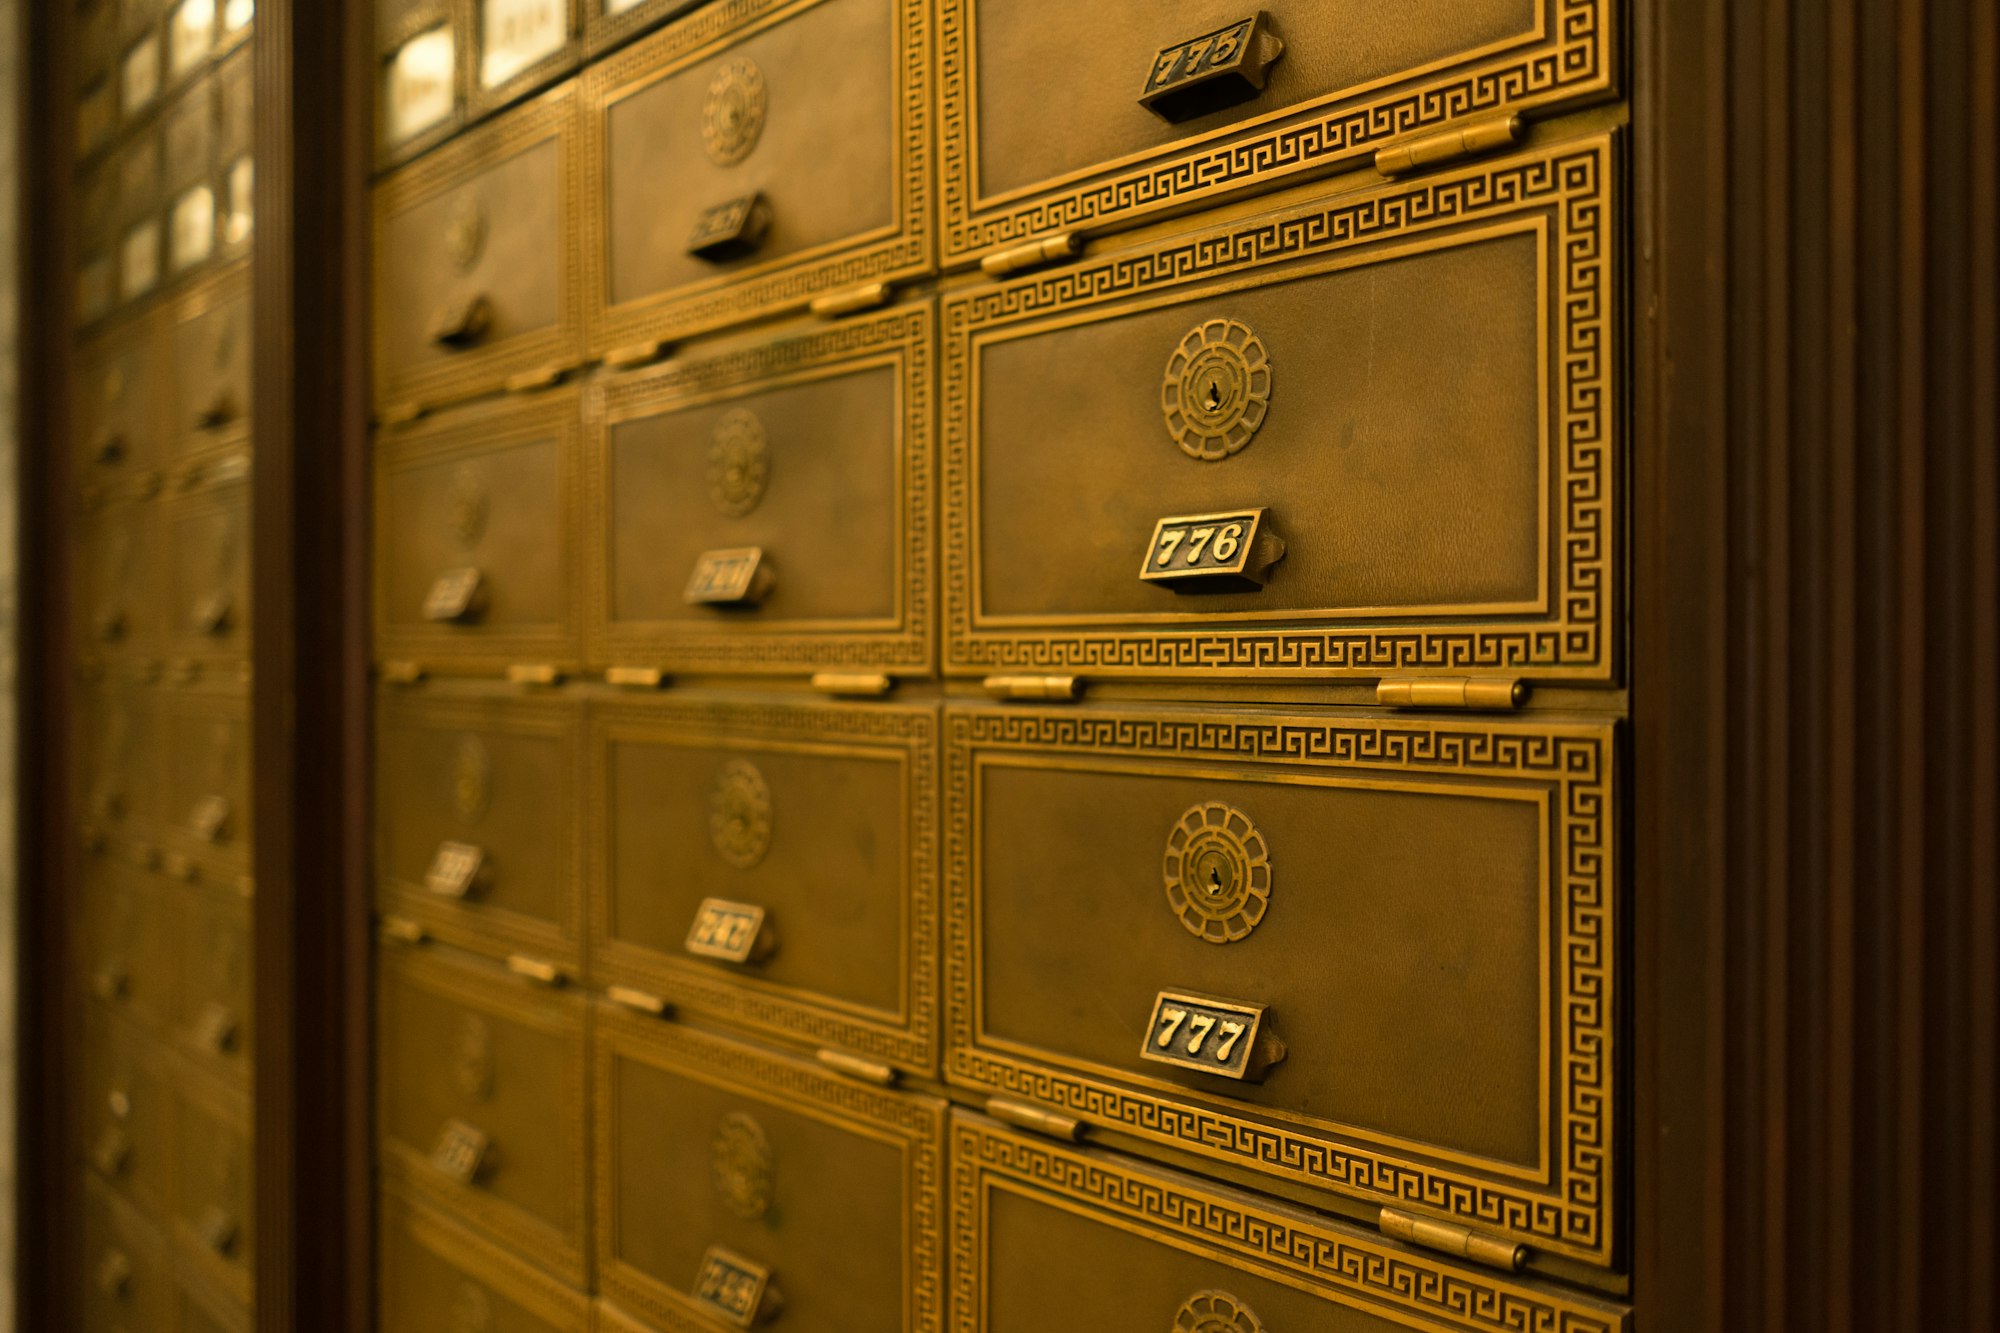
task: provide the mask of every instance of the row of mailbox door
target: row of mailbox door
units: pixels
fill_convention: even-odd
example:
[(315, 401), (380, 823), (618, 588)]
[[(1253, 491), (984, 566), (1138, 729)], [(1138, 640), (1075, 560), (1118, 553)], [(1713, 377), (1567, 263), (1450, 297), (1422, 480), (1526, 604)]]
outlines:
[(387, 1328), (430, 1328), (461, 1303), (482, 1297), (525, 1309), (526, 1327), (591, 1328), (587, 1290), (616, 1307), (602, 1329), (705, 1329), (768, 1323), (821, 1330), (1037, 1330), (1056, 1324), (1113, 1330), (1254, 1333), (1265, 1328), (1623, 1329), (1621, 1310), (1505, 1270), (1455, 1261), (1301, 1209), (1095, 1148), (1010, 1129), (921, 1088), (869, 1085), (802, 1057), (687, 1024), (640, 1015), (570, 992), (541, 990), (435, 949), (385, 956), (379, 1000), (384, 1222), (383, 1301)]
[[(522, 662), (677, 671), (926, 673), (947, 672), (1216, 677), (1474, 675), (1606, 683), (1618, 678), (1620, 521), (1612, 138), (1592, 135), (1380, 192), (1333, 193), (1222, 224), (1209, 218), (1158, 240), (1003, 284), (980, 283), (862, 315), (711, 338), (648, 370), (590, 375), (582, 385), (507, 395), (384, 430), (377, 438), (377, 652), (382, 659), (492, 672)], [(383, 364), (397, 375), (427, 360), (400, 336), (415, 314), (382, 317)], [(394, 288), (422, 307), (451, 264), (413, 260)]]
[[(1614, 95), (1614, 0), (1514, 0), (1499, 11), (1435, 5), (1419, 20), (1352, 0), (1318, 0), (1267, 14), (1173, 13), (1179, 33), (1139, 0), (1050, 16), (1030, 6), (923, 0), (746, 0), (706, 7), (588, 67), (583, 76), (475, 128), (384, 179), (376, 192), (377, 388), (381, 405), (399, 411), (501, 387), (512, 377), (557, 374), (593, 358), (629, 359), (666, 340), (979, 263), (994, 272), (1075, 254), (1085, 239), (1356, 166), (1400, 174), (1475, 148), (1507, 147), (1521, 134), (1522, 118)], [(1241, 70), (1210, 69), (1220, 45), (1242, 58), (1276, 44), (1286, 52), (1262, 85), (1233, 82), (1249, 98), (1176, 121), (1124, 92), (1108, 61), (1148, 81), (1158, 68), (1190, 72), (1210, 91)], [(424, 140), (451, 133), (454, 120), (436, 116)], [(436, 78), (461, 67), (450, 57), (426, 62)]]
[(502, 687), (424, 685), (381, 697), (377, 751), (378, 907), (395, 938), (474, 952), (544, 985), (583, 984), (639, 1011), (701, 1015), (892, 1075), (935, 1078), (1277, 1181), (1312, 1198), (1327, 1193), (1434, 1215), (1585, 1266), (1615, 1265), (1619, 981), (1612, 724), (1601, 720), (1410, 719), (1374, 711), (860, 704), (676, 691), (654, 698), (522, 696)]

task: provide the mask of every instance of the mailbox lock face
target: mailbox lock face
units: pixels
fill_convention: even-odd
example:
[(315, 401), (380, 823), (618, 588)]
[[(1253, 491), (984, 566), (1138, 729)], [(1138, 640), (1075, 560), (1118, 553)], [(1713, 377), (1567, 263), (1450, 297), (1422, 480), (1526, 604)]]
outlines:
[(1205, 322), (1187, 334), (1170, 355), (1162, 383), (1162, 407), (1169, 433), (1183, 453), (1202, 461), (1219, 461), (1242, 451), (1256, 435), (1267, 413), (1272, 387), (1271, 358), (1263, 343), (1249, 327), (1235, 320), (1219, 319)]
[(1272, 869), (1265, 840), (1247, 814), (1225, 803), (1211, 802), (1187, 810), (1170, 833), (1162, 865), (1168, 902), (1185, 929), (1210, 943), (1224, 944), (1243, 939), (1256, 929), (1268, 910), (1272, 881)]

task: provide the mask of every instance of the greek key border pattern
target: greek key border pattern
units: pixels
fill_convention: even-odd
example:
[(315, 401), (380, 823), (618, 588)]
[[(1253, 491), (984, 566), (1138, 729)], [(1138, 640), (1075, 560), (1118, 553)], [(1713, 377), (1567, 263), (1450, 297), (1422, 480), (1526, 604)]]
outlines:
[[(1081, 671), (1104, 675), (1203, 675), (1260, 673), (1378, 676), (1387, 672), (1514, 672), (1543, 678), (1610, 679), (1615, 669), (1615, 493), (1612, 138), (1607, 135), (1526, 155), (1188, 235), (1143, 251), (1115, 253), (946, 301), (943, 308), (946, 664), (958, 671)], [(1229, 628), (986, 632), (971, 625), (978, 552), (971, 547), (975, 423), (972, 412), (973, 336), (980, 331), (1033, 316), (1103, 303), (1439, 227), (1498, 219), (1547, 208), (1557, 222), (1552, 370), (1557, 380), (1551, 450), (1559, 484), (1563, 527), (1556, 545), (1557, 608), (1553, 616), (1528, 623)]]
[(810, 7), (795, 0), (727, 0), (698, 10), (590, 68), (585, 75), (583, 194), (589, 213), (585, 234), (585, 341), (592, 356), (650, 337), (682, 337), (807, 304), (818, 295), (878, 281), (891, 281), (920, 275), (934, 268), (936, 231), (931, 182), (932, 159), (931, 68), (934, 40), (932, 0), (876, 0), (893, 6), (897, 19), (894, 28), (901, 73), (900, 124), (891, 128), (899, 171), (899, 225), (894, 237), (819, 259), (785, 263), (762, 276), (738, 276), (702, 290), (685, 285), (618, 306), (608, 303), (609, 220), (607, 206), (604, 121), (609, 94), (638, 76), (694, 56), (780, 10)]
[(901, 533), (903, 627), (892, 632), (764, 634), (676, 630), (654, 633), (617, 629), (609, 621), (609, 556), (601, 535), (588, 555), (587, 652), (595, 665), (658, 665), (664, 669), (784, 673), (847, 667), (924, 673), (934, 667), (935, 579), (932, 553), (935, 503), (934, 395), (935, 327), (933, 304), (928, 301), (842, 322), (813, 334), (741, 349), (702, 360), (678, 361), (633, 377), (594, 384), (586, 413), (586, 504), (596, 517), (592, 531), (607, 532), (609, 412), (643, 403), (671, 411), (676, 400), (897, 349), (903, 357), (898, 373), (905, 406), (901, 416), (900, 471), (904, 493), (903, 511), (895, 516)]
[(1059, 232), (1131, 224), (1147, 214), (1204, 200), (1234, 190), (1281, 183), (1282, 179), (1372, 152), (1388, 142), (1482, 113), (1529, 109), (1606, 92), (1614, 86), (1613, 0), (1550, 0), (1551, 35), (1540, 44), (1360, 100), (1336, 96), (1300, 109), (1299, 114), (1240, 137), (1191, 149), (1164, 148), (1143, 162), (1079, 184), (1054, 187), (1001, 207), (981, 208), (973, 175), (973, 134), (966, 14), (976, 0), (942, 0), (939, 6), (941, 186), (944, 258), (949, 264), (1006, 243)]
[[(1616, 934), (1612, 725), (1545, 727), (1500, 723), (1437, 724), (1234, 714), (953, 711), (947, 714), (946, 1073), (950, 1080), (1031, 1100), (1138, 1137), (1335, 1191), (1420, 1208), (1602, 1265), (1612, 1259), (1616, 1140), (1614, 1035)], [(983, 1050), (974, 1027), (975, 975), (973, 759), (977, 751), (994, 749), (1205, 761), (1270, 762), (1554, 782), (1561, 862), (1550, 870), (1560, 899), (1551, 917), (1560, 989), (1552, 1001), (1552, 1057), (1558, 1088), (1554, 1193), (1546, 1193), (1385, 1151), (1320, 1138), (1296, 1129), (1131, 1089)]]
[[(615, 1058), (636, 1059), (657, 1069), (834, 1109), (845, 1116), (897, 1132), (907, 1144), (910, 1255), (909, 1326), (906, 1333), (941, 1333), (944, 1317), (946, 1103), (931, 1098), (873, 1087), (788, 1057), (668, 1023), (649, 1023), (609, 1010), (599, 1020), (594, 1076), (600, 1137), (606, 1146), (614, 1142)], [(669, 1333), (714, 1333), (715, 1324), (687, 1296), (621, 1263), (613, 1245), (619, 1165), (608, 1150), (596, 1155), (598, 1278), (601, 1294), (662, 1325)]]
[(1461, 1267), (1232, 1195), (1202, 1189), (1197, 1182), (957, 1119), (953, 1136), (953, 1273), (955, 1333), (983, 1333), (978, 1282), (983, 1265), (982, 1199), (992, 1178), (1007, 1178), (1088, 1205), (1111, 1225), (1127, 1223), (1144, 1235), (1181, 1237), (1229, 1263), (1248, 1259), (1306, 1279), (1323, 1296), (1340, 1304), (1422, 1318), (1427, 1326), (1497, 1333), (1624, 1333), (1624, 1315), (1522, 1285), (1469, 1266)]

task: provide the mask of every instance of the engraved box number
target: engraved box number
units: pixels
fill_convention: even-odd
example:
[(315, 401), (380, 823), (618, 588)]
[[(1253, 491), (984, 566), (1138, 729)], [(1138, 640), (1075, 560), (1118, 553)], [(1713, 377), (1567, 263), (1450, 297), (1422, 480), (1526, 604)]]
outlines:
[(1266, 508), (1162, 518), (1156, 525), (1138, 577), (1182, 591), (1213, 591), (1261, 587), (1268, 581), (1270, 568), (1282, 557), (1284, 546), (1271, 531)]
[(1265, 87), (1269, 67), (1283, 51), (1283, 43), (1265, 30), (1265, 16), (1261, 11), (1212, 32), (1161, 50), (1155, 57), (1140, 103), (1171, 124), (1209, 114), (1257, 96)]
[(773, 577), (760, 547), (719, 549), (705, 552), (699, 559), (684, 592), (684, 599), (689, 605), (753, 606), (762, 600), (769, 590)]
[(685, 943), (688, 952), (699, 956), (737, 963), (755, 961), (769, 954), (771, 943), (770, 934), (766, 929), (766, 912), (763, 907), (709, 897), (703, 901)]
[(426, 874), (426, 887), (436, 894), (462, 900), (480, 882), (485, 866), (485, 857), (482, 848), (468, 844), (448, 841), (440, 845)]
[(1272, 1061), (1258, 1050), (1266, 1008), (1163, 990), (1156, 999), (1141, 1052), (1145, 1059), (1242, 1081), (1257, 1082)]
[(473, 1184), (486, 1158), (490, 1143), (483, 1132), (461, 1120), (454, 1119), (447, 1122), (432, 1153), (432, 1162), (441, 1172), (462, 1184)]
[(694, 1288), (695, 1298), (740, 1327), (749, 1327), (758, 1322), (771, 1294), (769, 1270), (748, 1261), (720, 1246), (712, 1246), (705, 1252)]

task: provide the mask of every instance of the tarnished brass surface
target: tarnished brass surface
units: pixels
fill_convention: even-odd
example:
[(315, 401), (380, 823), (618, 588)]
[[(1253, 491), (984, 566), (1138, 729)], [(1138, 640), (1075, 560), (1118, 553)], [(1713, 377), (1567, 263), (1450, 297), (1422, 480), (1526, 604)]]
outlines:
[[(577, 401), (574, 391), (559, 390), (527, 401), (504, 400), (445, 415), (378, 436), (375, 456), (376, 510), (375, 609), (378, 653), (420, 661), (433, 669), (497, 669), (524, 661), (572, 665), (580, 659), (582, 626), (576, 582), (582, 553), (576, 523), (579, 480)], [(445, 593), (469, 571), (475, 576), (467, 596), (447, 599), (447, 614), (439, 615), (432, 595)]]
[[(580, 359), (581, 311), (577, 241), (580, 213), (575, 145), (575, 84), (567, 84), (494, 120), (389, 177), (375, 190), (375, 357), (377, 402), (439, 403), (501, 387), (518, 373), (572, 365)], [(483, 306), (484, 318), (473, 322), (461, 312)]]
[[(928, 0), (742, 0), (705, 7), (591, 66), (584, 75), (585, 259), (590, 348), (598, 354), (651, 338), (674, 337), (808, 304), (816, 296), (873, 281), (917, 277), (933, 265), (930, 90), (932, 10)], [(770, 220), (758, 244), (732, 257), (689, 253), (698, 220), (718, 206), (760, 194)]]
[(592, 1326), (587, 1299), (526, 1262), (484, 1240), (442, 1212), (415, 1202), (393, 1188), (383, 1194), (379, 1238), (381, 1333), (588, 1333)]
[[(1614, 679), (1619, 611), (1614, 303), (1616, 216), (1612, 140), (1598, 136), (1220, 225), (1200, 222), (1166, 240), (943, 300), (946, 662), (954, 672), (1041, 671), (1112, 675), (1263, 677), (1495, 673), (1589, 681)], [(1262, 586), (1182, 595), (1134, 576), (1163, 517), (1265, 507), (1286, 551)]]
[[(376, 1023), (379, 1137), (386, 1183), (436, 1208), (573, 1285), (586, 1281), (588, 1183), (586, 1154), (585, 1003), (573, 994), (528, 983), (491, 964), (449, 957), (436, 946), (396, 946), (379, 954)], [(445, 1134), (461, 1125), (483, 1140), (478, 1168), (469, 1180), (452, 1178), (433, 1157)]]
[(250, 364), (252, 337), (248, 267), (236, 267), (205, 281), (175, 305), (169, 345), (167, 422), (170, 460), (177, 465), (212, 451), (243, 447), (248, 436), (251, 409)]
[[(590, 650), (597, 661), (685, 670), (809, 673), (821, 666), (922, 672), (934, 661), (933, 459), (932, 308), (919, 303), (842, 322), (838, 327), (752, 340), (593, 387), (586, 396), (587, 522), (603, 538), (591, 542)], [(688, 599), (689, 582), (705, 552), (759, 549), (769, 589), (750, 606), (718, 606)]]
[(172, 1073), (165, 1051), (100, 1007), (86, 1010), (83, 1031), (81, 1142), (91, 1177), (151, 1218), (165, 1220), (173, 1192), (176, 1154)]
[(84, 874), (82, 969), (89, 992), (103, 1007), (123, 1014), (141, 1029), (157, 1035), (168, 1030), (176, 1003), (180, 961), (178, 937), (180, 902), (174, 890), (133, 856), (108, 853), (87, 859)]
[[(939, 7), (942, 245), (949, 265), (1050, 232), (1117, 229), (1163, 211), (1180, 211), (1351, 163), (1389, 143), (1496, 110), (1540, 113), (1615, 92), (1620, 41), (1617, 0), (1424, 0), (1387, 7), (1361, 0), (1268, 0), (1262, 9), (1239, 0), (1206, 0), (1171, 6), (1124, 0), (1065, 7), (1059, 14), (1010, 0), (942, 0)], [(1244, 99), (1186, 119), (1164, 119), (1146, 106), (1162, 58), (1262, 12), (1262, 31), (1285, 44), (1262, 84), (1239, 87)]]
[[(916, 1072), (934, 1068), (938, 997), (936, 969), (936, 713), (934, 708), (673, 696), (593, 705), (590, 713), (591, 969), (597, 979), (655, 993), (674, 1005), (818, 1045), (836, 1046)], [(687, 946), (709, 898), (761, 908), (779, 945), (760, 959), (753, 945), (741, 963), (707, 957)]]
[(172, 1329), (176, 1304), (172, 1260), (165, 1240), (155, 1224), (93, 1179), (84, 1181), (82, 1191), (82, 1333), (124, 1333), (129, 1329)]
[(173, 659), (240, 659), (248, 657), (252, 624), (251, 583), (251, 534), (248, 477), (240, 481), (174, 496), (165, 505), (167, 563), (164, 570), (165, 650)]
[[(754, 1322), (722, 1314), (723, 1297), (744, 1291), (722, 1281), (710, 1261), (764, 1274), (784, 1300), (777, 1326), (851, 1333), (938, 1330), (943, 1323), (943, 1192), (945, 1109), (938, 1099), (869, 1086), (790, 1056), (607, 1009), (596, 1015), (597, 1287), (605, 1298), (669, 1331), (695, 1333)], [(714, 1300), (702, 1299), (703, 1275), (714, 1279)]]
[[(1456, 1220), (1592, 1264), (1612, 1262), (1616, 1237), (1618, 1045), (1612, 726), (1600, 721), (1403, 720), (1373, 712), (947, 709), (946, 1077), (966, 1087), (1011, 1096), (1155, 1143), (1293, 1182)], [(1161, 1064), (1142, 1056), (1164, 991), (1266, 1008), (1261, 1022), (1284, 1042), (1284, 1058), (1258, 1084)], [(1199, 826), (1235, 836), (1208, 844), (1187, 836), (1187, 814), (1219, 803), (1238, 813)]]
[(176, 1116), (176, 1187), (171, 1230), (183, 1264), (192, 1267), (239, 1302), (250, 1300), (255, 1266), (255, 1231), (252, 1221), (252, 1174), (250, 1106), (247, 1091), (215, 1084), (198, 1077), (184, 1076), (179, 1082)]
[[(498, 959), (522, 950), (576, 969), (582, 965), (583, 909), (581, 866), (582, 708), (574, 701), (493, 689), (430, 688), (386, 691), (378, 700), (376, 803), (378, 899), (384, 909), (418, 920), (439, 940)], [(463, 882), (451, 881), (448, 848), (463, 849), (459, 859), (471, 861)]]
[(252, 976), (249, 901), (228, 888), (201, 886), (183, 893), (179, 952), (183, 969), (174, 1026), (174, 1037), (190, 1060), (240, 1087), (248, 1084), (256, 1011), (251, 990)]
[(1380, 1333), (1413, 1328), (1442, 1333), (1538, 1328), (1590, 1333), (1624, 1333), (1629, 1318), (1617, 1307), (1411, 1250), (1360, 1230), (1179, 1174), (1008, 1130), (974, 1115), (954, 1111), (952, 1129), (952, 1215), (955, 1333), (1035, 1333), (1047, 1327), (1051, 1292), (1061, 1292), (1063, 1327), (1115, 1333), (1282, 1333), (1286, 1330)]

